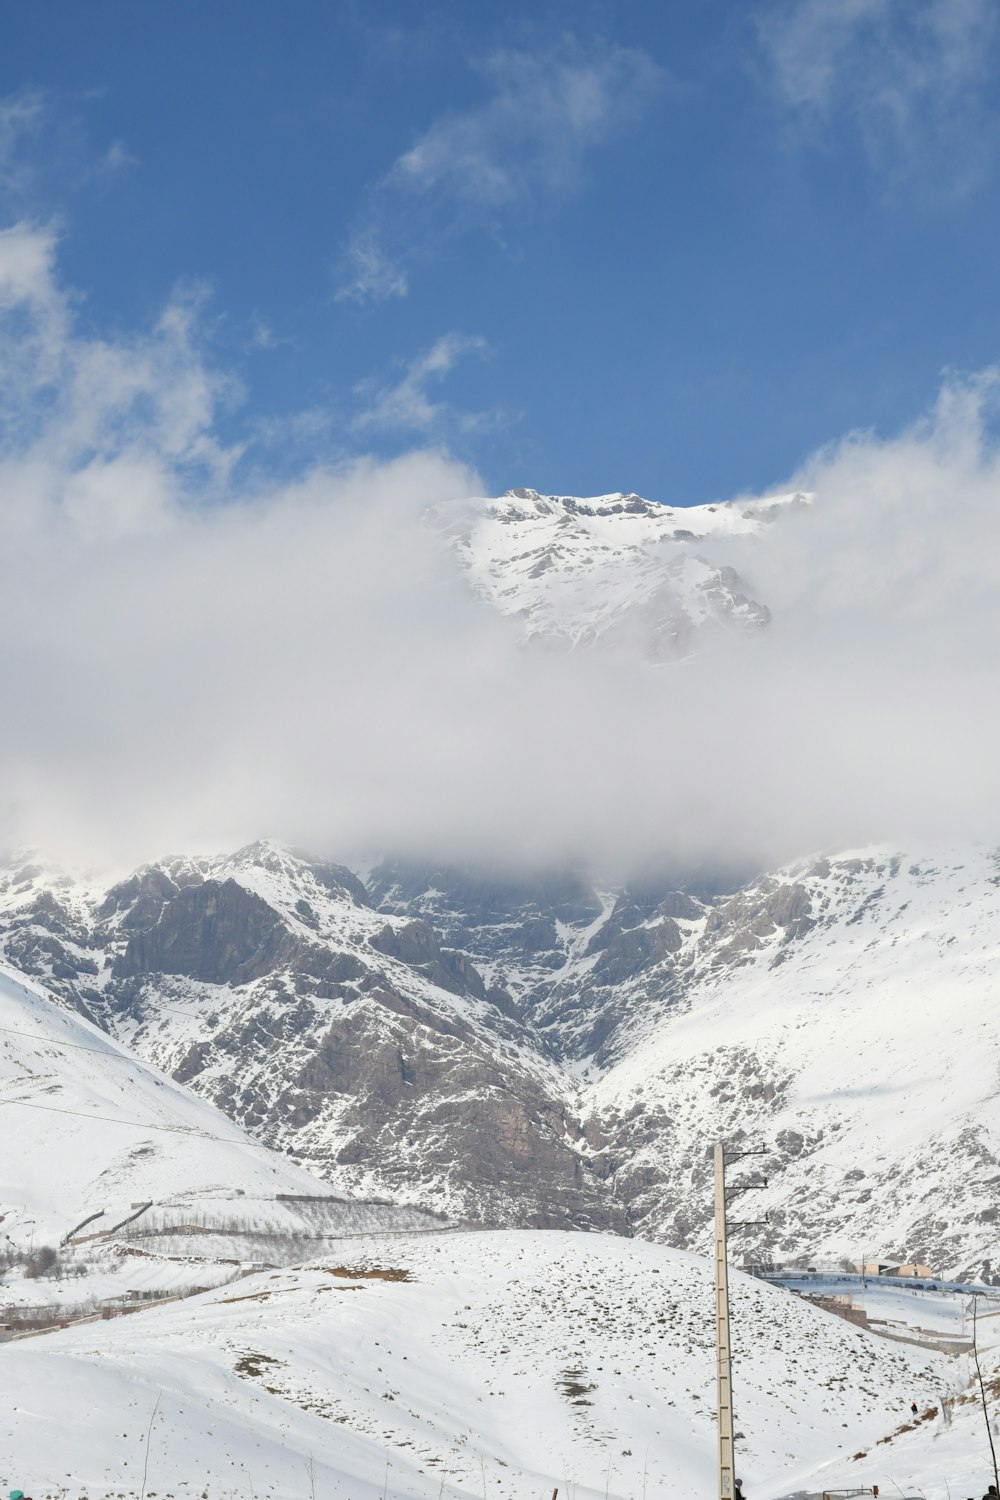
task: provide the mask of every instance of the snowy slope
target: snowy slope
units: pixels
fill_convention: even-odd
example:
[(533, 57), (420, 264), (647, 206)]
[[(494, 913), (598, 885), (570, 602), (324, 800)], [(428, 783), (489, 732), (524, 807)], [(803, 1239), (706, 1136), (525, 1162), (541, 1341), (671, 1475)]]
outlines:
[(435, 518), (453, 534), (456, 549), (475, 590), (504, 614), (521, 616), (528, 639), (569, 646), (615, 641), (634, 647), (655, 661), (685, 653), (703, 630), (716, 626), (754, 629), (768, 623), (768, 608), (751, 597), (746, 583), (726, 560), (726, 543), (737, 538), (758, 537), (775, 521), (810, 503), (811, 497), (799, 493), (756, 500), (679, 508), (656, 504), (630, 494), (613, 494), (586, 499), (544, 495), (519, 488), (496, 500), (476, 502), (471, 516), (467, 507), (439, 508)]
[[(266, 1276), (111, 1324), (90, 1325), (0, 1349), (0, 1369), (16, 1393), (0, 1420), (5, 1483), (31, 1486), (35, 1494), (135, 1494), (141, 1488), (149, 1430), (147, 1493), (325, 1496), (332, 1500), (479, 1495), (535, 1500), (553, 1490), (577, 1497), (700, 1496), (710, 1488), (714, 1456), (713, 1298), (709, 1264), (679, 1252), (605, 1236), (500, 1232), (345, 1241), (341, 1260)], [(850, 1455), (900, 1426), (912, 1398), (925, 1410), (955, 1386), (956, 1361), (875, 1339), (785, 1293), (737, 1276), (733, 1286), (739, 1461), (749, 1494), (788, 1494), (803, 1474), (831, 1461), (846, 1482), (857, 1482)], [(881, 1457), (863, 1466), (863, 1483), (883, 1478)], [(54, 1442), (52, 1409), (64, 1413)], [(382, 1280), (372, 1270), (406, 1275), (406, 1279)]]
[[(39, 985), (0, 970), (0, 1114), (5, 1132), (0, 1164), (0, 1233), (11, 1248), (59, 1242), (91, 1215), (100, 1215), (80, 1231), (89, 1235), (111, 1230), (140, 1204), (151, 1202), (177, 1222), (190, 1222), (194, 1213), (232, 1214), (235, 1205), (245, 1220), (265, 1218), (269, 1226), (292, 1233), (300, 1216), (275, 1201), (279, 1194), (329, 1197), (332, 1189), (279, 1155), (259, 1145), (211, 1105), (137, 1057), (87, 1021), (58, 1007)], [(351, 1218), (351, 1204), (343, 1203), (341, 1226)], [(400, 1225), (413, 1225), (413, 1214), (402, 1213)], [(42, 1286), (33, 1285), (34, 1300), (41, 1300)], [(75, 1290), (93, 1296), (93, 1284)]]
[(219, 1112), (133, 1056), (125, 1048), (82, 1019), (59, 1009), (37, 986), (0, 972), (0, 1102), (4, 1123), (4, 1148), (0, 1162), (0, 1192), (5, 1230), (34, 1223), (38, 1239), (63, 1236), (88, 1214), (103, 1208), (106, 1227), (127, 1214), (133, 1201), (158, 1200), (175, 1193), (231, 1192), (238, 1187), (255, 1197), (283, 1192), (318, 1192), (316, 1180), (258, 1146)]
[[(968, 1357), (954, 1362), (960, 1389), (954, 1397), (937, 1403), (933, 1418), (915, 1423), (905, 1422), (878, 1445), (860, 1450), (863, 1455), (850, 1470), (868, 1475), (881, 1472), (888, 1481), (887, 1489), (897, 1485), (903, 1494), (927, 1496), (929, 1500), (949, 1500), (953, 1496), (979, 1496), (995, 1483), (993, 1457), (983, 1415), (980, 1392), (972, 1359)], [(997, 1442), (997, 1410), (1000, 1399), (1000, 1314), (992, 1309), (979, 1317), (979, 1348), (995, 1446)], [(843, 1466), (826, 1462), (807, 1475), (809, 1489), (815, 1490), (836, 1483)], [(759, 1500), (778, 1500), (784, 1489), (769, 1484), (764, 1487)]]
[(592, 1098), (622, 1164), (618, 1182), (641, 1232), (698, 1245), (707, 1221), (708, 1179), (705, 1144), (719, 1138), (748, 1140), (767, 1148), (760, 1164), (772, 1187), (753, 1196), (753, 1219), (771, 1213), (770, 1227), (745, 1234), (741, 1247), (860, 1257), (867, 1246), (904, 1260), (915, 1254), (941, 1271), (981, 1273), (997, 1270), (996, 1199), (1000, 1176), (1000, 859), (993, 851), (964, 849), (938, 851), (936, 858), (871, 850), (779, 873), (748, 888), (692, 926), (684, 948), (639, 983), (612, 1046), (617, 1058), (593, 1086)]

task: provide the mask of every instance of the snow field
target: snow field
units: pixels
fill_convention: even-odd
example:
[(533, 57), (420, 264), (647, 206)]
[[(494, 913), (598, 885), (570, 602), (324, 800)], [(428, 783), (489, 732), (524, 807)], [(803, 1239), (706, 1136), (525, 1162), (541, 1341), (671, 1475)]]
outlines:
[[(0, 1450), (8, 1455), (6, 1482), (54, 1496), (61, 1486), (89, 1496), (138, 1493), (152, 1409), (147, 1494), (272, 1495), (333, 1500), (474, 1495), (519, 1500), (560, 1492), (576, 1499), (701, 1496), (711, 1489), (715, 1447), (711, 1267), (693, 1256), (640, 1242), (595, 1235), (504, 1231), (345, 1239), (341, 1257), (291, 1271), (259, 1274), (189, 1301), (0, 1348), (0, 1363), (17, 1407), (0, 1419)], [(832, 1462), (846, 1483), (863, 1482), (849, 1456), (903, 1423), (913, 1398), (925, 1409), (951, 1388), (954, 1361), (869, 1336), (783, 1292), (735, 1274), (733, 1292), (739, 1467), (753, 1500), (792, 1492), (817, 1465)], [(406, 1273), (398, 1281), (364, 1272)]]

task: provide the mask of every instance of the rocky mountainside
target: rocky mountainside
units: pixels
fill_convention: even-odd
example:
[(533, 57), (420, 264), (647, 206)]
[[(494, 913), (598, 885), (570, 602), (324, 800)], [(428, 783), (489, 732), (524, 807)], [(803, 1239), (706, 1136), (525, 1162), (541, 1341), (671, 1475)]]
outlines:
[(703, 1249), (711, 1210), (708, 1153), (717, 1137), (760, 1143), (770, 1184), (747, 1217), (771, 1221), (734, 1242), (747, 1253), (860, 1254), (864, 1249), (927, 1260), (942, 1270), (997, 1273), (995, 1193), (1000, 1182), (1000, 1020), (994, 1003), (1000, 919), (1000, 863), (993, 853), (966, 849), (926, 856), (869, 850), (759, 877), (730, 892), (668, 880), (616, 892), (593, 889), (579, 872), (518, 881), (454, 871), (381, 866), (365, 886), (344, 868), (263, 843), (218, 860), (164, 860), (103, 892), (51, 877), (35, 866), (9, 867), (0, 886), (3, 956), (220, 1108), (257, 1138), (344, 1188), (391, 1195), (490, 1224), (600, 1228)]
[(615, 893), (591, 891), (580, 878), (552, 883), (546, 908), (541, 887), (477, 885), (466, 872), (376, 873), (372, 889), (396, 911), (418, 911), (457, 938), (464, 927), (466, 950), (491, 981), (516, 996), (519, 1009), (577, 1084), (576, 1106), (597, 1146), (594, 1163), (637, 1234), (702, 1249), (707, 1242), (711, 1192), (708, 1152), (714, 1139), (748, 1140), (767, 1149), (760, 1165), (773, 1185), (753, 1200), (753, 1219), (769, 1215), (771, 1223), (735, 1237), (744, 1252), (860, 1255), (869, 1240), (903, 1260), (919, 1249), (924, 1260), (990, 1276), (1000, 1270), (995, 1201), (1000, 1178), (1000, 1021), (994, 1008), (1000, 947), (1000, 855), (966, 848), (919, 855), (871, 849), (758, 877), (727, 893), (700, 882), (660, 880)]
[(309, 1169), (357, 1192), (389, 1192), (456, 1216), (497, 1223), (625, 1229), (625, 1213), (609, 1201), (561, 1070), (502, 988), (490, 987), (463, 952), (442, 943), (426, 921), (377, 910), (359, 880), (344, 868), (262, 842), (217, 860), (172, 859), (148, 867), (104, 891), (50, 875), (37, 865), (14, 862), (0, 877), (3, 961), (43, 980), (50, 990), (217, 1106), (267, 1145), (293, 1155)]
[(1000, 1023), (996, 999), (1000, 938), (1000, 855), (966, 848), (906, 855), (896, 851), (866, 850), (765, 877), (712, 907), (656, 976), (655, 967), (633, 977), (619, 994), (620, 1021), (605, 1047), (605, 1065), (592, 1087), (591, 1104), (616, 1152), (616, 1183), (638, 1231), (674, 1243), (697, 1242), (709, 1192), (705, 1142), (718, 1137), (765, 1148), (760, 1164), (771, 1185), (747, 1200), (747, 1218), (771, 1223), (739, 1232), (734, 1242), (752, 1255), (757, 1247), (854, 1256), (872, 1242), (903, 1261), (919, 1248), (930, 1264), (992, 1277), (998, 1268), (996, 1199), (1000, 1181)]

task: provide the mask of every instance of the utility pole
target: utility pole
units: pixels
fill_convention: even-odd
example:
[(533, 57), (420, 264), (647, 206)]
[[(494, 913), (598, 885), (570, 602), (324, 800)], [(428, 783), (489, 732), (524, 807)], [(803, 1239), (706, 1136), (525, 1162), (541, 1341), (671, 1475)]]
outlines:
[(724, 1145), (720, 1142), (715, 1145), (714, 1160), (715, 1195), (714, 1249), (715, 1259), (717, 1382), (719, 1500), (734, 1500), (735, 1482), (735, 1465), (733, 1427), (729, 1297), (728, 1292), (728, 1263)]
[[(718, 1443), (718, 1500), (735, 1500), (736, 1488), (729, 1293), (728, 1288), (727, 1195), (767, 1186), (767, 1181), (727, 1189), (725, 1175), (727, 1162), (751, 1155), (765, 1155), (764, 1150), (731, 1153), (727, 1158), (724, 1143), (718, 1142), (714, 1149), (714, 1248), (715, 1270)], [(733, 1227), (750, 1227), (748, 1222)]]

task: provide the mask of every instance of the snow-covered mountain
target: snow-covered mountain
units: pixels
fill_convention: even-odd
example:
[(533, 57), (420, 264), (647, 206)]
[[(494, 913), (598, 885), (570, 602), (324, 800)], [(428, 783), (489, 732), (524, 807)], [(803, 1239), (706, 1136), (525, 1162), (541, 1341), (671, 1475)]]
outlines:
[(530, 489), (514, 489), (497, 500), (479, 502), (471, 513), (467, 507), (439, 508), (433, 518), (449, 533), (474, 589), (505, 615), (521, 617), (528, 640), (559, 648), (615, 643), (637, 649), (650, 660), (666, 660), (688, 652), (705, 632), (716, 628), (759, 629), (771, 618), (766, 604), (752, 597), (751, 587), (726, 558), (726, 542), (763, 536), (772, 525), (811, 504), (811, 496), (800, 492), (761, 499), (674, 509), (623, 493), (587, 498), (547, 496)]
[(594, 891), (578, 876), (502, 884), (436, 868), (376, 871), (371, 888), (393, 911), (417, 913), (459, 942), (483, 974), (508, 991), (575, 1084), (573, 1101), (611, 1195), (627, 1212), (630, 1231), (704, 1249), (710, 1213), (709, 1145), (717, 1139), (748, 1139), (768, 1149), (760, 1164), (773, 1183), (752, 1214), (772, 1223), (738, 1241), (748, 1253), (759, 1247), (789, 1254), (860, 1255), (869, 1241), (904, 1259), (914, 1253), (938, 1266), (993, 1276), (1000, 1270), (996, 1200), (1000, 1176), (1000, 1026), (996, 1004), (1000, 970), (1000, 855), (980, 848), (903, 852), (877, 849), (810, 861), (720, 892), (711, 882), (662, 879), (612, 893)]
[(594, 891), (579, 873), (519, 882), (438, 869), (380, 866), (365, 887), (344, 869), (261, 843), (219, 860), (166, 860), (103, 892), (57, 883), (37, 869), (12, 868), (0, 890), (0, 935), (7, 961), (33, 971), (133, 1048), (218, 1106), (255, 1136), (336, 1183), (493, 1224), (604, 1228), (704, 1250), (711, 1207), (707, 1152), (717, 1138), (761, 1143), (770, 1186), (758, 1205), (771, 1223), (735, 1242), (747, 1253), (860, 1255), (865, 1249), (928, 1261), (942, 1271), (997, 1275), (995, 1191), (1000, 1180), (1000, 1030), (995, 1001), (1000, 925), (1000, 864), (992, 852), (970, 849), (908, 855), (876, 849), (787, 869), (721, 893), (705, 882), (658, 882), (616, 892)]
[(49, 875), (40, 866), (15, 863), (0, 877), (0, 938), (7, 961), (40, 978), (140, 1053), (209, 1100), (270, 1147), (292, 1153), (308, 1168), (362, 1194), (389, 1192), (442, 1212), (494, 1223), (625, 1228), (624, 1214), (608, 1202), (565, 1088), (564, 1073), (500, 989), (490, 989), (463, 953), (443, 945), (425, 922), (376, 910), (358, 879), (343, 868), (262, 842), (217, 860), (165, 860), (104, 891)]
[(619, 1161), (618, 1186), (638, 1231), (676, 1243), (697, 1243), (706, 1213), (709, 1174), (705, 1141), (720, 1138), (762, 1145), (771, 1188), (752, 1197), (753, 1220), (771, 1214), (768, 1228), (742, 1232), (736, 1243), (810, 1254), (862, 1255), (869, 1243), (902, 1260), (919, 1247), (931, 1264), (990, 1276), (1000, 1270), (997, 1231), (1000, 1160), (1000, 853), (973, 849), (948, 849), (924, 854), (877, 850), (856, 852), (757, 881), (695, 922), (677, 922), (682, 939), (675, 952), (620, 988), (614, 1003), (620, 1020), (604, 1045), (604, 1064), (590, 1097)]

